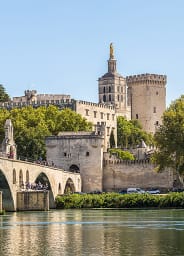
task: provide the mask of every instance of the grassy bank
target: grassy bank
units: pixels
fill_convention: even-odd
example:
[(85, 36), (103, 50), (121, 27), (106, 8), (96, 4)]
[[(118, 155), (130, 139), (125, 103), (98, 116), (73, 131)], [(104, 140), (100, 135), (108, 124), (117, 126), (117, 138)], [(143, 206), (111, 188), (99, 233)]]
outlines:
[(59, 196), (56, 197), (56, 209), (71, 209), (94, 208), (145, 208), (149, 207), (154, 208), (152, 207), (159, 208), (184, 208), (184, 193), (170, 193), (166, 195), (151, 195), (146, 193), (144, 194), (126, 194), (122, 195), (117, 193), (104, 193), (100, 194), (75, 194)]

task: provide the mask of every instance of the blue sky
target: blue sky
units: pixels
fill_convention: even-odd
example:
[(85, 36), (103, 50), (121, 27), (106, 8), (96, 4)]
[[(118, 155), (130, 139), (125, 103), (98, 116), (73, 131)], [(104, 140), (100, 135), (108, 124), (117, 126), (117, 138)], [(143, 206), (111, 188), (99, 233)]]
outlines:
[(108, 0), (13, 0), (0, 0), (0, 33), (1, 37), (0, 44), (0, 82), (11, 97), (24, 95), (24, 90), (30, 89), (36, 89), (38, 93), (65, 94), (70, 94), (72, 98), (96, 102), (98, 101), (98, 78), (107, 72), (107, 61), (109, 57), (109, 44), (113, 41), (118, 72), (124, 76), (147, 73), (154, 73), (167, 75), (167, 105), (184, 93), (184, 0), (178, 0)]

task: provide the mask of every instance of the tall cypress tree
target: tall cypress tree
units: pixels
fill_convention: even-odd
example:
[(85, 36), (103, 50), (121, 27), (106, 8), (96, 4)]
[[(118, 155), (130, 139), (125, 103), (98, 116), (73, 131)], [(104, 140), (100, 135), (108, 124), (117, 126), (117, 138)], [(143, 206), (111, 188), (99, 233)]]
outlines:
[(8, 94), (7, 94), (5, 89), (3, 85), (1, 83), (0, 85), (0, 102), (6, 102), (10, 100), (10, 98)]

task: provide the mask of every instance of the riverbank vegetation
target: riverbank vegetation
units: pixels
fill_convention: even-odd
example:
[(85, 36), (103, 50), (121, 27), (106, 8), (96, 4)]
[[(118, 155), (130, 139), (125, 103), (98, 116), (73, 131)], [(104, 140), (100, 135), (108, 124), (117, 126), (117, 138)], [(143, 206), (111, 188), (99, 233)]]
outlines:
[(80, 194), (62, 195), (56, 197), (56, 209), (66, 209), (99, 208), (184, 208), (184, 192), (180, 193), (170, 193), (166, 195), (151, 195), (147, 193), (141, 194), (125, 194), (113, 193), (91, 194)]
[(183, 182), (184, 166), (184, 94), (180, 98), (172, 102), (168, 109), (164, 112), (163, 117), (163, 123), (158, 128), (154, 138), (157, 146), (157, 150), (153, 156), (152, 160), (157, 166), (158, 171), (161, 171), (168, 167), (170, 167), (177, 172), (180, 176)]

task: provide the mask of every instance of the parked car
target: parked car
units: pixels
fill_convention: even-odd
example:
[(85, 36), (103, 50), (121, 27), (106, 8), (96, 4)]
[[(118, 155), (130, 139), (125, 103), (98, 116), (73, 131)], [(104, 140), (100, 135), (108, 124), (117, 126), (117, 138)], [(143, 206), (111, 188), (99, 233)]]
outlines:
[(144, 190), (140, 188), (127, 188), (127, 194), (136, 193), (141, 194), (145, 193), (145, 190)]
[(119, 194), (127, 194), (127, 189), (123, 189), (119, 191)]
[(102, 191), (98, 190), (94, 190), (94, 191), (89, 192), (89, 194), (102, 194)]
[(145, 191), (150, 194), (160, 194), (160, 190), (158, 189), (153, 189), (155, 188)]
[(184, 192), (184, 189), (182, 188), (174, 188), (173, 187), (172, 192)]

